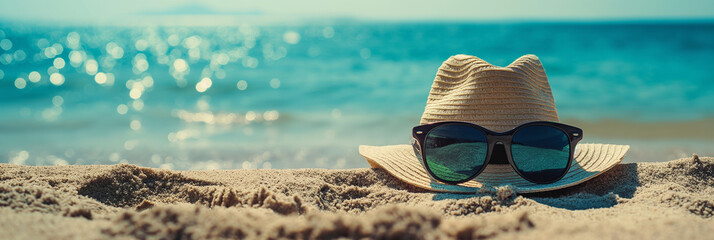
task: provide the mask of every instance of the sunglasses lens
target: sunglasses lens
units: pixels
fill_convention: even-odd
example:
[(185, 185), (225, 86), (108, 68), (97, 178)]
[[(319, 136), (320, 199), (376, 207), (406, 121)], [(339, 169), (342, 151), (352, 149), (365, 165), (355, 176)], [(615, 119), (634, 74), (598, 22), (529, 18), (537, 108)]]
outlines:
[(513, 141), (511, 147), (512, 158), (515, 166), (527, 180), (539, 183), (547, 183), (555, 181), (565, 174), (570, 157), (570, 143), (566, 134), (558, 128), (547, 126), (530, 126), (519, 129), (513, 136)]
[(428, 169), (439, 179), (454, 182), (458, 182), (466, 180), (481, 170), (485, 162), (488, 148), (487, 145), (486, 135), (480, 130), (467, 125), (455, 124), (445, 124), (437, 127), (431, 130), (426, 137), (424, 153), (425, 155), (425, 163)]

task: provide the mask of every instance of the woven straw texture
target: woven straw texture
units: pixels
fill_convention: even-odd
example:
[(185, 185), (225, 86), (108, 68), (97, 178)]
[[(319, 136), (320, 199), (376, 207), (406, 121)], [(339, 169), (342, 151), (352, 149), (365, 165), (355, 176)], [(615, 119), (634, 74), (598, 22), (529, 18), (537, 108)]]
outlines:
[[(457, 55), (451, 57), (442, 64), (435, 77), (420, 124), (426, 124), (445, 121), (458, 121), (474, 123), (494, 131), (503, 132), (528, 122), (539, 121), (559, 122), (556, 107), (545, 71), (539, 59), (533, 55), (522, 56), (506, 67), (497, 67), (477, 57), (464, 55)], [(572, 165), (564, 178), (552, 184), (536, 184), (529, 182), (518, 175), (510, 165), (489, 164), (481, 174), (471, 181), (457, 185), (444, 184), (431, 179), (415, 155), (411, 145), (398, 145), (378, 147), (370, 146), (360, 146), (359, 153), (375, 168), (382, 168), (402, 181), (424, 189), (442, 192), (476, 192), (486, 187), (509, 185), (517, 189), (521, 193), (541, 192), (563, 188), (584, 182), (608, 170), (621, 162), (630, 146), (624, 145), (594, 144), (578, 144)]]
[(450, 58), (441, 65), (434, 80), (420, 124), (425, 124), (443, 121), (454, 121), (471, 122), (492, 130), (501, 132), (509, 130), (524, 123), (535, 121), (549, 121), (558, 122), (558, 118), (556, 108), (546, 74), (538, 58), (533, 55), (524, 55), (506, 67), (496, 67), (477, 57), (462, 55), (458, 55)]

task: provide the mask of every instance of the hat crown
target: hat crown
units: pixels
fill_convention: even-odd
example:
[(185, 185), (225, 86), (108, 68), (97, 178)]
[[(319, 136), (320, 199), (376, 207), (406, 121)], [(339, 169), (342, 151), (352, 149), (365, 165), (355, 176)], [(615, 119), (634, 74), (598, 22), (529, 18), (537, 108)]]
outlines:
[(475, 56), (457, 55), (449, 58), (440, 66), (433, 83), (420, 124), (426, 124), (445, 121), (458, 121), (474, 123), (494, 131), (506, 131), (525, 123), (535, 121), (549, 121), (558, 122), (558, 116), (551, 90), (545, 71), (539, 59), (534, 55), (524, 55), (505, 67), (497, 67)]

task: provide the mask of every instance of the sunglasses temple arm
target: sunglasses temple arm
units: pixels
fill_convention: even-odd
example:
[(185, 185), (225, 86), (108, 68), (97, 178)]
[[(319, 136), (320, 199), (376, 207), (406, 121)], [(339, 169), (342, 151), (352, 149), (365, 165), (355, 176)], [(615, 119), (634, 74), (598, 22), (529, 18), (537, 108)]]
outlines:
[(412, 138), (410, 142), (413, 148), (415, 156), (418, 158), (421, 165), (424, 166), (423, 160), (422, 158), (421, 147), (418, 140), (414, 138)]
[(411, 141), (410, 141), (413, 148), (415, 154), (420, 164), (424, 169), (427, 173), (432, 182), (437, 182), (440, 180), (438, 180), (428, 171), (425, 163), (423, 157), (422, 159), (421, 147), (419, 143), (419, 141), (414, 138), (413, 137)]

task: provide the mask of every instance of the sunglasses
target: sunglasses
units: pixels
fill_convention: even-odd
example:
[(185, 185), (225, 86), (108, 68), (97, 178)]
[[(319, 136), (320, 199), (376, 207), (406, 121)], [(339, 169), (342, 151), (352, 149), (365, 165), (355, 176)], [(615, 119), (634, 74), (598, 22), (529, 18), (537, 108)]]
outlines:
[(431, 177), (441, 182), (449, 184), (456, 184), (468, 181), (476, 177), (485, 169), (487, 164), (510, 164), (521, 177), (533, 183), (544, 184), (556, 182), (567, 173), (572, 162), (576, 144), (582, 139), (583, 133), (581, 129), (576, 127), (554, 122), (539, 121), (526, 123), (506, 132), (494, 132), (475, 124), (464, 122), (441, 122), (417, 126), (412, 129), (413, 138), (412, 145), (421, 162)]

